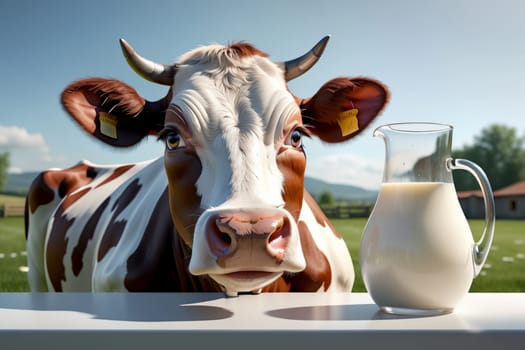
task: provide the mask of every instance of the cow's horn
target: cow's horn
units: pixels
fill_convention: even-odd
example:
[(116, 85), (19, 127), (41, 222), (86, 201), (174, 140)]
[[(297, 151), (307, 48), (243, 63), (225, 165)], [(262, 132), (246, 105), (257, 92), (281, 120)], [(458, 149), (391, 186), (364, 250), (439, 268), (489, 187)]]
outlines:
[(327, 35), (318, 42), (310, 51), (303, 55), (297, 58), (283, 63), (285, 72), (285, 80), (289, 81), (300, 76), (310, 69), (320, 58), (331, 36)]
[(123, 39), (120, 39), (120, 43), (123, 53), (129, 65), (136, 73), (145, 79), (159, 84), (171, 86), (173, 85), (176, 71), (176, 65), (170, 65), (160, 64), (147, 59), (139, 55), (127, 41)]

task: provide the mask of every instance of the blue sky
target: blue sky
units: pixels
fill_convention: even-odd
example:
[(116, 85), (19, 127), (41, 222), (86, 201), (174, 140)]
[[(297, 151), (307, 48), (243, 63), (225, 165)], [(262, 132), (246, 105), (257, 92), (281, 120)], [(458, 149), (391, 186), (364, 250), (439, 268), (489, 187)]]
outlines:
[(11, 172), (70, 166), (84, 158), (97, 163), (124, 163), (150, 159), (162, 155), (164, 147), (152, 138), (131, 149), (119, 150), (101, 144), (81, 131), (63, 111), (58, 99), (62, 89), (74, 80), (91, 76), (112, 77), (130, 84), (145, 98), (154, 100), (164, 95), (167, 89), (142, 80), (126, 65), (117, 40), (123, 36), (142, 54), (159, 62), (170, 63), (183, 53), (197, 46), (213, 43), (226, 44), (241, 40), (251, 42), (277, 61), (293, 58), (305, 52), (324, 35), (331, 34), (331, 39), (323, 57), (313, 69), (289, 85), (294, 93), (302, 97), (312, 96), (325, 81), (338, 76), (367, 76), (380, 80), (388, 86), (393, 96), (389, 105), (373, 125), (360, 136), (344, 144), (326, 146), (315, 140), (307, 141), (308, 175), (339, 183), (348, 183), (369, 188), (378, 188), (381, 179), (384, 151), (383, 142), (372, 137), (373, 128), (385, 123), (404, 121), (430, 121), (454, 124), (454, 148), (470, 143), (482, 128), (497, 122), (518, 128), (520, 135), (525, 132), (523, 105), (525, 90), (525, 2), (518, 0), (487, 1), (483, 0), (403, 1), (376, 0), (366, 1), (248, 1), (244, 0), (198, 1), (111, 1), (107, 0), (73, 1), (4, 0), (0, 4), (0, 150), (11, 152)]

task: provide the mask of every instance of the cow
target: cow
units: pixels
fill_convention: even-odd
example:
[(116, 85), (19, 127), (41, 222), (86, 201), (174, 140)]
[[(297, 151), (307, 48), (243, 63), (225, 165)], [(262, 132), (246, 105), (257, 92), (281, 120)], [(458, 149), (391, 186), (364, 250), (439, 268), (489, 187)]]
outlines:
[(351, 291), (355, 277), (351, 257), (345, 242), (304, 187), (306, 160), (303, 139), (314, 136), (328, 143), (343, 142), (361, 133), (384, 108), (389, 99), (389, 91), (380, 81), (363, 77), (340, 77), (328, 81), (311, 98), (299, 98), (289, 90), (287, 82), (309, 70), (321, 56), (329, 37), (325, 37), (304, 55), (286, 62), (273, 62), (266, 53), (245, 42), (200, 47), (182, 55), (174, 64), (160, 64), (142, 56), (123, 38), (119, 41), (125, 58), (136, 73), (152, 82), (168, 86), (166, 95), (157, 101), (148, 101), (127, 84), (114, 79), (92, 78), (75, 81), (65, 88), (61, 96), (63, 108), (88, 134), (113, 147), (131, 147), (151, 134), (164, 143), (164, 155), (156, 159), (130, 164), (103, 166), (84, 161), (68, 169), (50, 169), (39, 174), (32, 184), (26, 200), (26, 229), (29, 285), (32, 291), (135, 291), (222, 292), (232, 297), (239, 293)]

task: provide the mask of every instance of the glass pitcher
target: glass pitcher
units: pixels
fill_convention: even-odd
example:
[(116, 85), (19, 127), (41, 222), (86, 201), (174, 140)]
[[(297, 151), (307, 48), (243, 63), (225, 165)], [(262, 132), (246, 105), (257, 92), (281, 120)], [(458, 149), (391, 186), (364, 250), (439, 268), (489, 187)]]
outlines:
[[(386, 152), (383, 182), (375, 205), (362, 236), (360, 252), (360, 266), (365, 285), (372, 298), (382, 311), (390, 313), (427, 315), (447, 313), (452, 311), (458, 302), (468, 291), (474, 278), (479, 274), (486, 260), (493, 239), (495, 224), (494, 198), (489, 181), (481, 168), (469, 160), (451, 158), (452, 126), (433, 123), (400, 123), (381, 126), (374, 131), (374, 136), (382, 138), (385, 142)], [(460, 205), (453, 182), (452, 172), (456, 169), (467, 170), (476, 178), (482, 190), (485, 207), (485, 224), (484, 231), (479, 241), (475, 243), (470, 228)]]

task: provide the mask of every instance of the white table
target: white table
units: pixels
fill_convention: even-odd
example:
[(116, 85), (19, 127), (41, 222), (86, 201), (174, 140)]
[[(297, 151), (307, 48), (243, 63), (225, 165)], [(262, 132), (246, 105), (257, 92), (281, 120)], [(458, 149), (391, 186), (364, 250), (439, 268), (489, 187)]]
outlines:
[(469, 293), (453, 314), (429, 317), (405, 317), (382, 314), (366, 293), (340, 294), (315, 294), (311, 293), (244, 295), (229, 299), (220, 294), (167, 294), (78, 293), (62, 294), (0, 293), (0, 349), (88, 349), (92, 350), (113, 349), (249, 349), (307, 349), (326, 350), (334, 348), (361, 349), (525, 349), (525, 293)]

